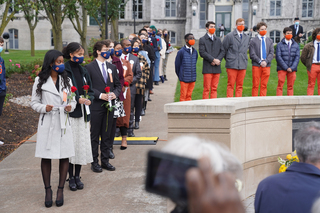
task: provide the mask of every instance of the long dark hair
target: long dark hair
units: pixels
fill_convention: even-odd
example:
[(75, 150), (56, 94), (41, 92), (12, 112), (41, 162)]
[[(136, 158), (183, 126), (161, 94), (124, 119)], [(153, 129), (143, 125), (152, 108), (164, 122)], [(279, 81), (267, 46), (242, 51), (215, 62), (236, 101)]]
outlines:
[[(63, 55), (60, 51), (56, 50), (49, 50), (46, 54), (44, 58), (44, 62), (43, 63), (42, 68), (38, 76), (39, 77), (39, 81), (37, 87), (36, 93), (41, 97), (42, 90), (41, 88), (43, 84), (47, 82), (47, 80), (51, 74), (52, 68), (51, 64), (54, 64), (56, 59), (60, 56), (64, 56)], [(69, 77), (68, 79), (67, 74), (65, 70), (62, 74), (60, 74), (63, 80), (63, 88), (61, 88), (61, 91), (66, 88), (70, 88)]]
[(312, 40), (315, 41), (318, 33), (320, 32), (320, 28), (316, 28), (312, 33)]
[[(169, 38), (170, 40), (169, 35), (169, 31), (167, 29), (163, 29), (163, 35), (164, 39), (166, 42), (167, 43), (171, 42), (170, 41)], [(167, 31), (167, 35), (165, 36), (164, 37), (164, 32)]]
[(63, 55), (64, 58), (69, 59), (71, 58), (70, 53), (74, 53), (80, 51), (82, 49), (84, 49), (82, 45), (80, 43), (74, 42), (69, 43), (62, 51)]

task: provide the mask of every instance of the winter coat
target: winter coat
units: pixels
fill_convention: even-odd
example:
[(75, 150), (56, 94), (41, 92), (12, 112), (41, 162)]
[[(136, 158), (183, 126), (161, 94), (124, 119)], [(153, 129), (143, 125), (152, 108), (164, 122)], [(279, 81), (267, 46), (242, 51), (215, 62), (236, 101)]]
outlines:
[[(31, 108), (40, 114), (39, 118), (37, 134), (37, 139), (35, 157), (50, 159), (60, 159), (67, 158), (71, 157), (75, 155), (73, 139), (72, 132), (69, 119), (67, 121), (67, 114), (64, 110), (64, 107), (60, 106), (68, 104), (63, 101), (63, 91), (60, 90), (63, 86), (63, 79), (59, 74), (59, 93), (50, 75), (47, 82), (43, 84), (41, 88), (42, 90), (41, 97), (36, 93), (37, 87), (39, 81), (39, 77), (36, 77), (33, 87), (32, 93)], [(72, 106), (71, 112), (73, 112), (76, 106), (76, 102), (74, 98), (69, 104)], [(55, 106), (52, 111), (46, 113), (46, 105), (51, 105)]]
[(196, 81), (196, 65), (197, 63), (198, 53), (192, 46), (192, 54), (190, 54), (190, 49), (189, 49), (184, 46), (178, 52), (175, 61), (175, 71), (180, 81), (187, 83), (194, 82)]
[(225, 51), (222, 44), (220, 39), (215, 36), (213, 36), (213, 40), (209, 37), (207, 33), (202, 37), (200, 38), (199, 43), (199, 52), (201, 57), (203, 57), (203, 68), (202, 73), (205, 74), (217, 73), (221, 73), (221, 65), (216, 65), (212, 66), (211, 64), (212, 62), (215, 58), (220, 60), (221, 62), (225, 54)]
[(288, 45), (286, 44), (285, 39), (282, 39), (278, 44), (276, 50), (276, 51), (277, 71), (282, 70), (286, 71), (289, 67), (290, 69), (291, 67), (292, 71), (297, 71), (297, 67), (299, 63), (300, 55), (300, 49), (298, 44), (292, 39), (291, 40), (292, 42), (290, 50), (290, 57), (289, 54)]
[(239, 36), (236, 29), (232, 32), (228, 33), (225, 37), (223, 41), (223, 46), (226, 52), (225, 57), (226, 63), (225, 67), (227, 68), (240, 70), (247, 69), (248, 58), (247, 51), (249, 47), (249, 45), (250, 37), (244, 33), (242, 33), (242, 38), (241, 40)]
[(7, 88), (6, 85), (6, 79), (5, 72), (6, 74), (5, 69), (5, 65), (4, 61), (2, 57), (0, 57), (0, 96), (2, 92), (4, 95), (5, 93)]
[(315, 50), (314, 45), (314, 41), (312, 41), (305, 45), (305, 46), (302, 51), (301, 56), (301, 61), (306, 67), (308, 71), (311, 71), (311, 68), (313, 60)]

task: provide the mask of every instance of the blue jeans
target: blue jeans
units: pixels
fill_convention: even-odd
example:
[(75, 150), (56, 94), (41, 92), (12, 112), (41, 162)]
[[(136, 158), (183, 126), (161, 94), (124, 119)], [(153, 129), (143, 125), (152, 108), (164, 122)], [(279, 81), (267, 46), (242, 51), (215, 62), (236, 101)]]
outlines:
[(160, 57), (160, 52), (158, 51), (156, 51), (155, 54), (156, 58), (155, 59), (154, 72), (153, 81), (157, 82), (160, 81), (159, 74)]

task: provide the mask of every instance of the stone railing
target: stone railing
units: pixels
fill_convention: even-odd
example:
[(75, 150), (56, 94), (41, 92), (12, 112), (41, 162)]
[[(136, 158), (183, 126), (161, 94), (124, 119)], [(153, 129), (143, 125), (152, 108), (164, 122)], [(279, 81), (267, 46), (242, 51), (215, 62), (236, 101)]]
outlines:
[(271, 96), (269, 97), (221, 98), (217, 99), (201, 100), (166, 104), (164, 109), (168, 116), (168, 139), (183, 135), (195, 135), (203, 138), (220, 142), (228, 146), (233, 154), (242, 162), (244, 171), (243, 181), (244, 187), (241, 193), (243, 199), (255, 193), (258, 183), (267, 176), (278, 173), (279, 165), (277, 161), (277, 156), (284, 157), (292, 151), (293, 122), (299, 119), (311, 120), (320, 118), (320, 96), (301, 96), (281, 97)]

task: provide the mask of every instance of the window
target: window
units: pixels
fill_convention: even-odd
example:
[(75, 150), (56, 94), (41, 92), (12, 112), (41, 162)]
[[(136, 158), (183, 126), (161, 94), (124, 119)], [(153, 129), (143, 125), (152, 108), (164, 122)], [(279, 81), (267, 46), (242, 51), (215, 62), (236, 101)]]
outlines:
[[(96, 21), (94, 17), (90, 16), (89, 21), (90, 26), (95, 26), (99, 25)], [(101, 18), (99, 14), (98, 20), (101, 21)]]
[(172, 31), (169, 31), (169, 37), (170, 35), (169, 39), (170, 37), (170, 43), (172, 44), (176, 44), (176, 33)]
[(313, 0), (303, 0), (302, 3), (302, 17), (313, 17)]
[(168, 17), (175, 17), (176, 15), (176, 0), (166, 0), (165, 11), (165, 16)]
[(249, 0), (243, 0), (242, 7), (242, 17), (245, 21), (245, 26), (248, 26), (249, 24)]
[(270, 3), (270, 16), (281, 16), (281, 0), (271, 0)]
[(200, 14), (199, 12), (200, 18), (200, 29), (204, 29), (205, 28), (206, 20), (206, 0), (200, 0), (200, 5), (199, 3), (200, 9)]
[(133, 0), (133, 18), (135, 17), (137, 19), (142, 19), (143, 17), (143, 0)]
[(119, 6), (119, 19), (125, 19), (125, 4), (124, 0), (122, 0), (122, 2)]
[(279, 43), (280, 41), (280, 33), (281, 35), (280, 31), (277, 31), (275, 30), (270, 32), (270, 37), (273, 41), (275, 43)]
[(124, 34), (122, 33), (118, 33), (118, 37), (119, 41), (123, 39), (124, 38)]
[(53, 33), (52, 29), (50, 30), (51, 36), (51, 46), (55, 46), (54, 45)]
[(18, 29), (9, 29), (9, 49), (17, 49), (19, 48), (18, 35)]

